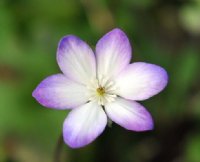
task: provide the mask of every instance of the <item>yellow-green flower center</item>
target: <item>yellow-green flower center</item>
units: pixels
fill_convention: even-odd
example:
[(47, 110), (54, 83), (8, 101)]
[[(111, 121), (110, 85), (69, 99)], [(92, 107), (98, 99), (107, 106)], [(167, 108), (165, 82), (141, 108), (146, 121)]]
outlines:
[(105, 93), (105, 89), (102, 87), (100, 87), (96, 89), (97, 93), (99, 96), (103, 96)]
[(90, 101), (94, 101), (101, 105), (105, 106), (104, 105), (109, 102), (113, 102), (117, 96), (116, 93), (117, 87), (116, 87), (114, 82), (107, 77), (101, 75), (100, 74), (98, 78), (92, 78), (88, 85), (87, 84), (88, 91), (87, 95), (88, 95)]

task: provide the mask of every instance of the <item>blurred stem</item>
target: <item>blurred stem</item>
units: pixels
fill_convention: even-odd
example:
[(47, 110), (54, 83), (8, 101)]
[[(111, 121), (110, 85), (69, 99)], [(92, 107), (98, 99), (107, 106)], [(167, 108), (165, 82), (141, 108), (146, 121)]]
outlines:
[(61, 162), (61, 154), (63, 146), (63, 138), (62, 134), (61, 134), (58, 139), (57, 144), (55, 149), (54, 158), (54, 162)]

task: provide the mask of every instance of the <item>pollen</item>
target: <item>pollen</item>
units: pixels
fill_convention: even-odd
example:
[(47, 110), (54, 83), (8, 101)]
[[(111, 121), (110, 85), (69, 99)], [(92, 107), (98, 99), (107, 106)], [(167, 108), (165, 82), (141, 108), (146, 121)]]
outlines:
[(103, 96), (105, 93), (105, 89), (102, 87), (98, 87), (100, 88), (96, 88), (98, 89), (96, 90), (98, 95), (101, 96)]
[(117, 87), (116, 87), (114, 82), (107, 77), (100, 75), (99, 74), (99, 78), (92, 78), (88, 85), (87, 86), (88, 91), (87, 95), (88, 95), (90, 101), (94, 101), (98, 103), (100, 105), (105, 105), (107, 103), (115, 101), (116, 96), (117, 97), (116, 93)]

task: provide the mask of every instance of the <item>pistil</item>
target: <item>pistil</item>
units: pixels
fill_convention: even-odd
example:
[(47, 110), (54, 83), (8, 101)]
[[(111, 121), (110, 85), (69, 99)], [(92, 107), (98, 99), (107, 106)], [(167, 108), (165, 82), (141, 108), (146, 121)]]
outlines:
[(105, 89), (102, 87), (98, 87), (100, 88), (96, 88), (98, 89), (96, 90), (98, 95), (101, 96), (103, 96), (105, 93)]
[(117, 96), (116, 93), (116, 89), (117, 89), (113, 81), (109, 80), (107, 77), (103, 77), (101, 74), (100, 76), (97, 80), (96, 78), (92, 79), (91, 80), (90, 84), (87, 85), (88, 91), (89, 100), (91, 101), (95, 101), (100, 105), (104, 105), (109, 102), (113, 102)]

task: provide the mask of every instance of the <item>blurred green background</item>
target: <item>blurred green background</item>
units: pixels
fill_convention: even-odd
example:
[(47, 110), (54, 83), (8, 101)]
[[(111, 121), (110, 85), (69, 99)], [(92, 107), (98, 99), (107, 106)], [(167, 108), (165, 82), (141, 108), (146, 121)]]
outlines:
[(142, 61), (157, 64), (167, 69), (170, 78), (168, 86), (162, 93), (142, 103), (151, 112), (155, 122), (155, 127), (153, 131), (140, 133), (130, 132), (114, 124), (111, 128), (107, 128), (97, 140), (88, 146), (81, 149), (72, 150), (66, 145), (61, 145), (61, 162), (200, 162), (200, 39), (200, 0), (77, 0), (0, 0), (0, 162), (53, 162), (54, 155), (57, 142), (62, 131), (62, 124), (68, 112), (49, 109), (44, 108), (37, 103), (31, 95), (33, 90), (41, 80), (50, 75), (60, 72), (55, 58), (57, 45), (61, 37), (68, 34), (74, 34), (86, 41), (94, 48), (97, 41), (101, 36), (113, 28), (118, 27), (126, 31), (134, 50), (133, 61)]

